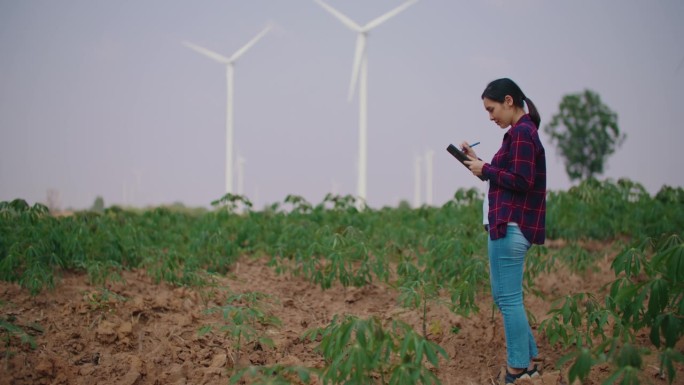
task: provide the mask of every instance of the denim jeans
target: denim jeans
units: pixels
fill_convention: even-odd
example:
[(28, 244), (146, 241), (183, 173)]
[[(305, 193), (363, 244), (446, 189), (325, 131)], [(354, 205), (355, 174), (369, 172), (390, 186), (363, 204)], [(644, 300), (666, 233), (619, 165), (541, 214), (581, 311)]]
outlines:
[(488, 251), (490, 263), (490, 280), (493, 298), (503, 316), (507, 353), (507, 362), (510, 367), (517, 368), (527, 368), (532, 358), (537, 357), (538, 349), (527, 318), (523, 302), (523, 288), (522, 284), (525, 255), (531, 245), (521, 232), (517, 224), (508, 223), (506, 237), (495, 240), (488, 239)]

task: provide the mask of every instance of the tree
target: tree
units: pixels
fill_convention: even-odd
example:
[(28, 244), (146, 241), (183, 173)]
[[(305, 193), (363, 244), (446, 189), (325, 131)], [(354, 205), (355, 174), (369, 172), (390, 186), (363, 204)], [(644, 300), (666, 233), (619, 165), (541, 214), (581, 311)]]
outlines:
[(103, 198), (101, 196), (97, 196), (94, 202), (92, 208), (91, 206), (91, 211), (99, 212), (100, 213), (104, 212), (104, 209), (105, 207)]
[(606, 160), (626, 139), (626, 135), (620, 132), (617, 122), (617, 114), (601, 102), (600, 96), (588, 89), (581, 93), (564, 95), (559, 107), (559, 111), (545, 127), (545, 132), (550, 135), (552, 143), (556, 144), (565, 162), (565, 168), (570, 180), (587, 179), (603, 173)]

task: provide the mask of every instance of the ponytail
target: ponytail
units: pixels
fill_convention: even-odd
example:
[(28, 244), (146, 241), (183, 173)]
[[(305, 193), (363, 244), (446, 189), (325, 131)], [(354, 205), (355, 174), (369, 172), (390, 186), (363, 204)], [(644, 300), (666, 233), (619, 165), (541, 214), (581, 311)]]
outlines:
[(528, 98), (524, 96), (523, 95), (523, 100), (528, 107), (529, 114), (532, 120), (535, 124), (537, 128), (539, 128), (541, 119), (538, 111), (536, 107), (532, 101)]

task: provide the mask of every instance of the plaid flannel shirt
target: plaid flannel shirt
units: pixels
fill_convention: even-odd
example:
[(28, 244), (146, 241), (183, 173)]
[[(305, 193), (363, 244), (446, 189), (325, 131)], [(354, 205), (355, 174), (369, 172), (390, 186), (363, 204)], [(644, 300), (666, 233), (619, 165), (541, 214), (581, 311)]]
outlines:
[(482, 173), (490, 182), (488, 197), (489, 208), (488, 213), (490, 239), (494, 240), (505, 237), (506, 233), (507, 223), (512, 222), (517, 223), (527, 240), (535, 244), (543, 244), (545, 240), (546, 186), (546, 175), (545, 152), (538, 135), (538, 130), (528, 115), (524, 115), (518, 122), (511, 126), (504, 136), (502, 146), (494, 156), (490, 164), (484, 164)]

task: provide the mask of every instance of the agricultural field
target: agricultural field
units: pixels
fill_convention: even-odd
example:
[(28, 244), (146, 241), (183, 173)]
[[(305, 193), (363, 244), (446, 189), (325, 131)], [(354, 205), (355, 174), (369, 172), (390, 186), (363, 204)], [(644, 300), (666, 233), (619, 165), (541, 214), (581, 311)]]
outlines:
[[(227, 195), (213, 203), (213, 210), (189, 212), (162, 207), (141, 211), (110, 207), (101, 212), (78, 212), (68, 216), (52, 216), (44, 206), (19, 200), (0, 202), (0, 384), (495, 384), (506, 358), (502, 320), (489, 295), (486, 235), (481, 224), (482, 195), (474, 190), (460, 190), (442, 207), (409, 208), (405, 206), (357, 211), (353, 197), (329, 196), (317, 205), (293, 195), (258, 212), (245, 197)], [(655, 384), (684, 383), (684, 189), (664, 187), (653, 197), (635, 182), (589, 180), (567, 191), (551, 191), (548, 197), (547, 242), (528, 251), (525, 276), (526, 304), (539, 346), (542, 377), (518, 383)]]

